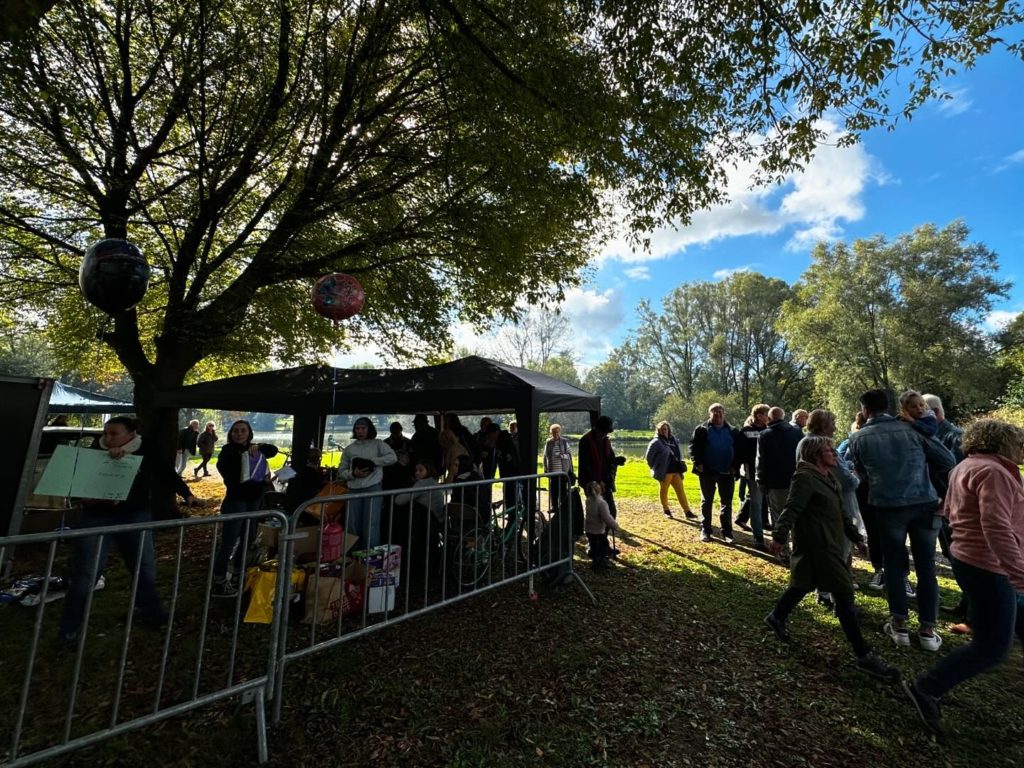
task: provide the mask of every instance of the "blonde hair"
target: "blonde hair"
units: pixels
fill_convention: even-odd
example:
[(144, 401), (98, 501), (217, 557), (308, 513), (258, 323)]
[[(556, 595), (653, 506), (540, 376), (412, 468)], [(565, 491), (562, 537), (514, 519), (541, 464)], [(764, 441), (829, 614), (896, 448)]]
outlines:
[(915, 397), (923, 399), (921, 393), (913, 389), (909, 389), (901, 393), (898, 400), (901, 412), (906, 413), (906, 409), (911, 400)]
[(808, 435), (802, 439), (799, 445), (799, 460), (811, 463), (815, 463), (820, 455), (827, 449), (833, 447), (833, 442), (831, 438), (818, 435)]
[(809, 415), (807, 426), (808, 433), (812, 435), (822, 435), (829, 424), (835, 427), (835, 417), (833, 413), (824, 409), (814, 409)]
[(969, 424), (965, 429), (962, 441), (962, 450), (965, 455), (976, 454), (993, 454), (998, 455), (1014, 463), (1018, 463), (1024, 450), (1024, 430), (1012, 424), (994, 419), (979, 419)]
[(769, 405), (764, 403), (760, 403), (753, 406), (750, 412), (750, 417), (754, 417), (762, 414), (767, 415), (770, 409)]
[(667, 427), (669, 436), (673, 435), (672, 434), (672, 428), (670, 423), (664, 420), (662, 420), (656, 424), (656, 432), (660, 431), (662, 427)]
[[(557, 429), (561, 432), (561, 425), (556, 423), (552, 423), (549, 428), (549, 435), (554, 438), (554, 430)], [(510, 425), (511, 427), (511, 423), (516, 423), (511, 421)]]

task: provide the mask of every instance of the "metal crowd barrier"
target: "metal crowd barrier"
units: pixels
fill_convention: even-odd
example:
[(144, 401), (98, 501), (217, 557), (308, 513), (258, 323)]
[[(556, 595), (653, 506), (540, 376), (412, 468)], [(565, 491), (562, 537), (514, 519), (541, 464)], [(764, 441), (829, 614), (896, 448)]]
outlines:
[[(30, 628), (25, 609), (11, 604), (3, 609), (4, 650), (0, 657), (0, 668), (9, 667), (1, 679), (18, 676), (9, 669), (25, 658), (21, 687), (14, 700), (14, 686), (6, 686), (4, 711), (16, 713), (3, 721), (11, 728), (8, 753), (0, 752), (0, 765), (13, 767), (34, 764), (233, 696), (254, 702), (257, 727), (257, 750), (261, 763), (267, 759), (265, 704), (273, 689), (279, 622), (271, 621), (266, 631), (252, 632), (242, 626), (242, 590), (219, 607), (215, 605), (213, 563), (218, 547), (218, 532), (226, 521), (242, 523), (242, 542), (248, 542), (255, 520), (274, 520), (286, 526), (288, 519), (281, 511), (260, 511), (241, 514), (97, 527), (0, 538), (0, 559), (15, 546), (23, 563), (40, 544), (46, 548), (41, 588), (31, 601), (37, 604)], [(83, 621), (76, 637), (60, 638), (55, 614), (61, 613), (66, 601), (50, 602), (57, 580), (55, 566), (75, 557), (94, 574), (104, 576), (105, 590), (86, 590)], [(173, 578), (157, 571), (157, 588), (171, 593), (163, 627), (145, 625), (164, 622), (136, 614), (143, 559), (155, 531), (176, 537)], [(115, 542), (123, 552), (136, 551), (134, 561), (125, 563), (131, 574), (118, 567), (96, 574), (103, 548)], [(186, 535), (194, 536), (212, 525), (208, 561), (182, 559)], [(121, 633), (118, 658), (97, 657), (90, 636)], [(266, 656), (254, 663), (238, 654), (241, 634), (244, 643), (266, 642)], [(275, 606), (283, 606), (286, 598), (284, 564), (279, 562)], [(29, 637), (17, 636), (19, 620), (14, 611), (21, 611)], [(103, 687), (112, 663), (117, 665), (114, 686)], [(248, 552), (243, 545), (239, 574), (245, 577)], [(74, 554), (58, 550), (64, 541), (73, 545)], [(33, 686), (47, 691), (47, 695), (32, 696)], [(179, 637), (173, 631), (186, 625), (189, 632)], [(115, 607), (115, 600), (127, 596), (127, 603)], [(187, 617), (200, 617), (197, 626)]]
[[(568, 478), (563, 472), (490, 480), (315, 498), (299, 506), (292, 515), (283, 559), (289, 569), (297, 566), (295, 554), (297, 542), (313, 540), (314, 546), (304, 548), (315, 572), (307, 580), (305, 628), (291, 627), (287, 613), (281, 613), (280, 644), (273, 712), (274, 723), (280, 722), (285, 674), (289, 664), (310, 655), (510, 583), (526, 579), (532, 595), (534, 578), (545, 572), (579, 580), (572, 571), (573, 542)], [(380, 540), (389, 555), (398, 546), (398, 557), (380, 556), (373, 571), (350, 556), (341, 570), (327, 566), (327, 576), (321, 576), (325, 533), (331, 505), (345, 505), (344, 516), (351, 524), (354, 505), (379, 504)], [(361, 536), (350, 551), (358, 553), (368, 528), (357, 523), (343, 526), (347, 535)], [(539, 485), (543, 478), (560, 489), (553, 505), (549, 491)], [(326, 614), (321, 608), (320, 596), (334, 604)], [(321, 586), (321, 578), (333, 579), (329, 589)], [(492, 501), (492, 488), (500, 487), (499, 498)], [(313, 526), (299, 525), (303, 521), (317, 520)]]
[[(0, 560), (17, 546), (22, 563), (35, 557), (43, 577), (33, 617), (13, 605), (3, 608), (1, 671), (25, 659), (24, 668), (0, 673), (0, 680), (21, 678), (21, 688), (0, 691), (0, 707), (11, 712), (9, 750), (0, 754), (0, 765), (12, 768), (33, 764), (234, 696), (255, 705), (258, 761), (267, 760), (266, 701), (272, 700), (274, 722), (280, 722), (285, 671), (290, 663), (342, 643), (516, 581), (527, 580), (531, 594), (537, 575), (578, 580), (571, 567), (574, 546), (568, 478), (561, 472), (503, 479), (314, 498), (287, 515), (281, 510), (60, 531), (0, 538)], [(104, 544), (112, 540), (128, 554), (126, 568), (106, 569), (106, 591), (85, 590), (83, 627), (72, 643), (58, 643), (56, 614), (63, 603), (48, 603), (56, 566), (73, 557), (88, 565), (84, 573), (96, 575)], [(174, 537), (173, 578), (158, 570), (156, 582), (163, 598), (170, 594), (164, 627), (137, 626), (144, 617), (135, 618), (146, 545), (124, 543), (127, 536), (151, 536), (162, 535), (158, 560), (165, 562)], [(238, 573), (242, 579), (238, 593), (221, 601), (215, 599), (214, 563), (222, 527), (242, 523)], [(264, 584), (262, 604), (265, 626), (245, 623), (243, 595), (250, 553), (276, 551), (277, 558), (260, 567), (274, 582)], [(99, 655), (91, 635), (120, 633), (117, 659)], [(302, 626), (293, 621), (293, 574), (306, 579)], [(184, 557), (186, 539), (209, 549), (207, 558)], [(377, 510), (376, 535), (373, 515), (360, 519), (358, 509)], [(63, 707), (62, 720), (49, 711), (57, 701)], [(336, 522), (356, 539), (339, 537)], [(59, 549), (66, 542), (73, 545), (74, 554)], [(21, 610), (21, 634), (13, 615)], [(199, 539), (209, 529), (209, 544)], [(555, 493), (540, 486), (544, 479)]]

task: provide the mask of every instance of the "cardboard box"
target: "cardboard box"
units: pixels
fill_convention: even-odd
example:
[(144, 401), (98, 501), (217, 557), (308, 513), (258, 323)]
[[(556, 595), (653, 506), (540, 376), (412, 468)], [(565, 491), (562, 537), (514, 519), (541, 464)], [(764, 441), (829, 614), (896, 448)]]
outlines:
[(367, 589), (367, 613), (380, 613), (394, 609), (395, 599), (400, 582), (401, 564), (401, 553), (402, 549), (400, 545), (383, 545), (371, 549), (358, 551), (351, 554), (353, 561), (365, 568)]
[[(294, 562), (300, 564), (316, 559), (321, 531), (320, 526), (304, 526), (296, 529), (295, 533), (298, 538), (294, 541)], [(257, 539), (258, 545), (273, 548), (278, 547), (282, 529), (261, 522), (258, 526)], [(342, 544), (342, 551), (347, 554), (358, 541), (358, 536), (345, 532)]]

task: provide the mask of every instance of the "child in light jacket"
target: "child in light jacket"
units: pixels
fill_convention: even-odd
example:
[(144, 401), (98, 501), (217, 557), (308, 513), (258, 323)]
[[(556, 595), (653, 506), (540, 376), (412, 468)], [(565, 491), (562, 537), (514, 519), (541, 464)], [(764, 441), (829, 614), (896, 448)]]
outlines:
[(617, 531), (619, 527), (615, 519), (611, 515), (608, 503), (603, 497), (603, 486), (600, 482), (592, 481), (586, 485), (586, 509), (585, 530), (589, 544), (589, 549), (588, 553), (592, 560), (594, 567), (606, 566), (609, 557), (615, 555), (609, 543), (608, 536), (608, 530)]

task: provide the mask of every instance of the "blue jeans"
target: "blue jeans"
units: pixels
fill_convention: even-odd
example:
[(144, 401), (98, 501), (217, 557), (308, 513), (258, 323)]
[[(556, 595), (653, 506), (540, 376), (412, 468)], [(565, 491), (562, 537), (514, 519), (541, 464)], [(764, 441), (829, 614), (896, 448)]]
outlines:
[(935, 569), (935, 546), (942, 518), (935, 514), (936, 505), (932, 503), (899, 507), (876, 507), (885, 573), (886, 592), (890, 613), (894, 618), (906, 621), (908, 613), (904, 582), (909, 570), (906, 542), (908, 534), (917, 578), (917, 602), (920, 626), (933, 627), (936, 622), (939, 595)]
[(955, 650), (918, 678), (917, 685), (923, 693), (938, 698), (957, 685), (1004, 662), (1013, 646), (1014, 630), (1024, 640), (1024, 609), (1017, 604), (1016, 592), (1006, 577), (959, 561), (959, 580), (969, 599), (969, 617), (973, 635), (970, 643)]
[[(358, 549), (368, 549), (378, 546), (380, 542), (381, 512), (383, 497), (378, 496), (370, 498), (354, 498), (346, 501), (346, 532), (359, 536)], [(371, 486), (352, 490), (353, 494), (379, 492), (383, 487), (378, 483)]]
[[(229, 500), (225, 499), (221, 506), (220, 515), (225, 517), (222, 528), (222, 536), (219, 547), (214, 557), (213, 574), (215, 581), (223, 581), (226, 577), (227, 569), (229, 562), (234, 561), (238, 566), (241, 562), (241, 554), (255, 535), (257, 524), (255, 519), (245, 520), (230, 519), (232, 515), (255, 511), (260, 507), (259, 500), (250, 501), (233, 499)], [(239, 546), (241, 537), (247, 522), (249, 526), (248, 539)]]
[(703, 473), (699, 475), (701, 493), (702, 531), (709, 536), (712, 531), (711, 516), (715, 491), (717, 489), (719, 497), (719, 509), (721, 530), (723, 535), (732, 535), (732, 523), (731, 508), (734, 485), (734, 478), (732, 474)]
[[(85, 619), (86, 603), (98, 576), (104, 570), (112, 539), (116, 545), (129, 573), (133, 574), (141, 551), (136, 602), (139, 613), (146, 618), (160, 618), (163, 613), (155, 582), (156, 574), (154, 553), (151, 532), (122, 532), (99, 537), (83, 537), (74, 541), (69, 590), (66, 597), (59, 630), (62, 637), (72, 639), (78, 634)], [(87, 528), (148, 522), (152, 519), (149, 510), (138, 510), (134, 512), (82, 512), (77, 528)], [(99, 547), (99, 559), (95, 558)]]
[(748, 497), (747, 502), (749, 506), (749, 517), (754, 539), (757, 542), (764, 542), (763, 519), (762, 505), (763, 503), (763, 492), (760, 486), (754, 482), (748, 483)]

